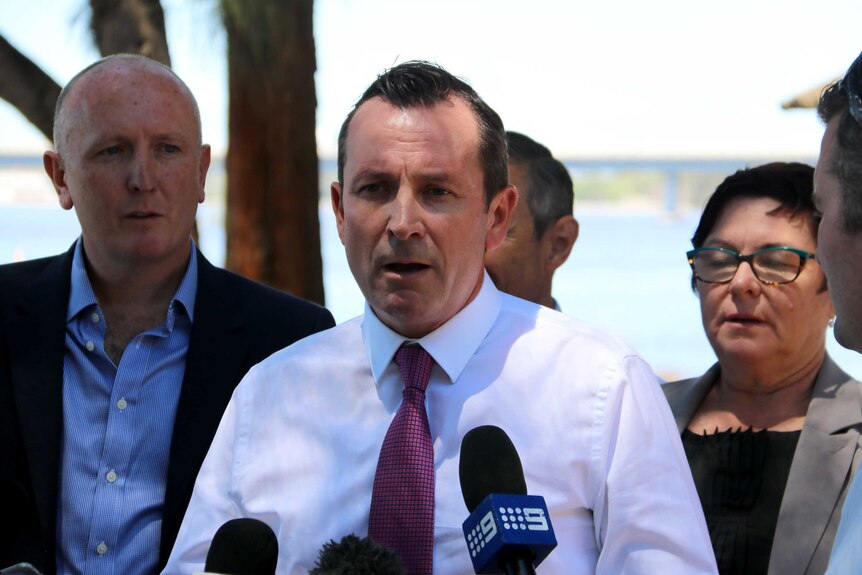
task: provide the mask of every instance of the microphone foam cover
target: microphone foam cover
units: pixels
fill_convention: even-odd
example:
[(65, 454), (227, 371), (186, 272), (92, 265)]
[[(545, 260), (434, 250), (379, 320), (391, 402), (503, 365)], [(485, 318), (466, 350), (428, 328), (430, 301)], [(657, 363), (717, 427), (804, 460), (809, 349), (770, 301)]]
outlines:
[(360, 538), (352, 534), (344, 537), (337, 543), (333, 540), (325, 544), (320, 551), (317, 563), (308, 575), (404, 575), (405, 571), (400, 560), (394, 550), (378, 545), (371, 539), (367, 537)]
[(516, 449), (507, 434), (499, 427), (488, 425), (474, 428), (468, 432), (462, 440), (460, 453), (459, 474), (462, 492), (466, 506), (471, 513), (491, 493), (518, 495), (527, 495), (527, 490), (522, 465)]
[(241, 518), (228, 521), (219, 528), (213, 538), (206, 560), (205, 571), (229, 575), (274, 575), (278, 557), (278, 544), (275, 535), (270, 527), (261, 521), (249, 518)]

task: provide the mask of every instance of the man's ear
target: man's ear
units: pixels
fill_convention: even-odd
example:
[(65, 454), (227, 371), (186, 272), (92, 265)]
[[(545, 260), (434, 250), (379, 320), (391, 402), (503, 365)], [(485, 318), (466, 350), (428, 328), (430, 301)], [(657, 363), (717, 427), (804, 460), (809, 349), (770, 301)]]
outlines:
[(340, 182), (332, 182), (330, 190), (331, 194), (331, 205), (336, 218), (338, 235), (343, 245), (344, 245), (344, 212), (342, 191)]
[(73, 201), (66, 182), (66, 174), (62, 158), (54, 151), (46, 151), (43, 155), (43, 166), (47, 174), (51, 180), (57, 194), (60, 206), (67, 211), (73, 208)]
[(201, 148), (200, 152), (198, 182), (199, 187), (198, 202), (203, 203), (205, 199), (205, 188), (206, 178), (211, 162), (211, 146), (205, 143)]
[(579, 233), (579, 225), (576, 219), (571, 215), (565, 215), (552, 224), (545, 232), (542, 242), (547, 242), (546, 259), (546, 268), (552, 273), (566, 262), (571, 252), (573, 246), (577, 240)]
[(518, 191), (516, 187), (510, 184), (501, 190), (492, 200), (488, 210), (487, 229), (485, 243), (485, 251), (495, 248), (504, 240), (508, 231), (509, 221), (513, 213), (518, 200)]

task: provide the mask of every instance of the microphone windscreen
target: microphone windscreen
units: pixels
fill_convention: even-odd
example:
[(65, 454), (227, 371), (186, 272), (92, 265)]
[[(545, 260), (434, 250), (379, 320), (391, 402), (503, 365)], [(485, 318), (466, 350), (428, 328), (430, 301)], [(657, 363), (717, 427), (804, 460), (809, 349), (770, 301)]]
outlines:
[(353, 534), (344, 537), (337, 543), (333, 540), (323, 545), (320, 551), (318, 560), (314, 568), (310, 571), (308, 575), (404, 575), (405, 571), (399, 558), (393, 550), (376, 544), (373, 540), (367, 537), (360, 538)]
[(518, 495), (526, 495), (527, 491), (522, 465), (516, 449), (507, 434), (499, 427), (487, 425), (474, 428), (468, 432), (462, 440), (460, 453), (459, 474), (463, 498), (470, 513), (491, 493)]
[(213, 538), (205, 563), (205, 571), (227, 575), (274, 575), (278, 557), (278, 545), (275, 535), (270, 527), (258, 519), (242, 518), (228, 521), (219, 528)]

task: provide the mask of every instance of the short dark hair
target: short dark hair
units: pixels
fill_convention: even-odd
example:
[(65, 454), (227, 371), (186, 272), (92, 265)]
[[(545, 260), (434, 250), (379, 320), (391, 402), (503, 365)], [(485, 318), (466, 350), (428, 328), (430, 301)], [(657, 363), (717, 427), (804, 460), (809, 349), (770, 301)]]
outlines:
[(553, 157), (549, 149), (543, 145), (522, 134), (511, 131), (507, 133), (509, 148), (509, 162), (517, 164), (525, 169), (529, 188), (521, 191), (533, 216), (535, 238), (539, 240), (551, 225), (562, 217), (573, 213), (574, 197), (574, 187), (570, 174), (563, 164)]
[[(807, 164), (776, 162), (750, 168), (742, 169), (727, 177), (716, 189), (707, 202), (694, 235), (691, 240), (692, 246), (696, 248), (702, 247), (728, 203), (739, 198), (757, 199), (762, 198), (772, 198), (780, 203), (770, 214), (786, 212), (792, 217), (805, 217), (810, 221), (815, 241), (818, 222), (812, 198), (814, 168)], [(696, 287), (696, 280), (692, 276), (692, 287)]]
[[(839, 81), (826, 88), (818, 101), (817, 111), (820, 118), (826, 124), (837, 118), (836, 143), (830, 168), (832, 169), (838, 181), (842, 196), (843, 212), (842, 224), (846, 232), (862, 232), (862, 126), (849, 113), (849, 98), (846, 83)], [(862, 53), (851, 67), (862, 65)]]
[(507, 131), (509, 161), (526, 162), (542, 158), (549, 158), (553, 157), (551, 151), (545, 146), (525, 135), (514, 131)]
[(473, 88), (438, 65), (423, 61), (408, 61), (385, 71), (366, 89), (347, 116), (341, 127), (338, 139), (338, 158), (337, 163), (339, 183), (343, 184), (344, 167), (346, 162), (346, 143), (350, 122), (361, 105), (372, 98), (379, 97), (388, 103), (402, 109), (421, 107), (432, 107), (452, 96), (460, 98), (468, 104), (476, 118), (479, 131), (479, 159), (483, 172), (483, 181), (487, 205), (508, 184), (507, 149), (505, 130), (498, 114), (483, 101)]

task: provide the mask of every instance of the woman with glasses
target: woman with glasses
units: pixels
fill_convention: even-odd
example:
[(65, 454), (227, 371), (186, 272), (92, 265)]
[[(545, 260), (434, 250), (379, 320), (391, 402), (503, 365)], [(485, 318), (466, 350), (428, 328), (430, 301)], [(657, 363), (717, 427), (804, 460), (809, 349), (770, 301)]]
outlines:
[(847, 486), (861, 459), (860, 436), (862, 429), (862, 399), (858, 385), (831, 360), (825, 350), (825, 331), (834, 314), (824, 274), (816, 260), (817, 215), (812, 203), (813, 169), (801, 163), (775, 163), (739, 171), (725, 180), (708, 200), (687, 255), (693, 272), (693, 287), (699, 297), (704, 328), (719, 361), (702, 376), (663, 385), (676, 420), (703, 508), (721, 574), (822, 574), (826, 567)]

